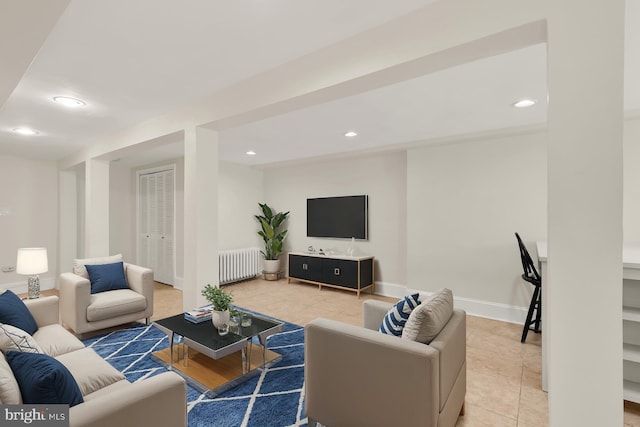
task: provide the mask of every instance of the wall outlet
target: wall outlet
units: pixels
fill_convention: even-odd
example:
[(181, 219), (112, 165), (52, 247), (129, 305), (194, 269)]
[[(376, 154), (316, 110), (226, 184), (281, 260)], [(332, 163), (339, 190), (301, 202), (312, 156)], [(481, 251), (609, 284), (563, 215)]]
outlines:
[(1, 270), (6, 273), (13, 272), (15, 271), (15, 267), (11, 266), (3, 266)]

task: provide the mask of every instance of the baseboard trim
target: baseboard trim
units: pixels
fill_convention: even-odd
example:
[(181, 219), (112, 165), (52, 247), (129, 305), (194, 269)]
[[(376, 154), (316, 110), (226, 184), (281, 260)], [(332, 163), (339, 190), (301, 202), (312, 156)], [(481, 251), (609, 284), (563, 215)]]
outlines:
[[(454, 296), (454, 303), (456, 308), (460, 308), (466, 311), (469, 315), (523, 325), (525, 321), (528, 309), (526, 307), (522, 307), (476, 299)], [(431, 294), (431, 292), (411, 289), (406, 286), (398, 284), (385, 282), (376, 282), (376, 294), (383, 296), (397, 298), (401, 298), (413, 292), (423, 292), (427, 294)]]
[(408, 288), (404, 285), (394, 283), (384, 282), (375, 282), (375, 294), (388, 297), (398, 298), (402, 298), (408, 294)]
[[(10, 290), (16, 294), (27, 293), (28, 291), (26, 280), (26, 276), (24, 282), (19, 282), (0, 284), (0, 288)], [(53, 278), (40, 278), (40, 289), (45, 290), (56, 289), (56, 280)]]
[(461, 297), (453, 297), (456, 307), (463, 309), (470, 315), (522, 325), (524, 324), (528, 310), (527, 308), (492, 302)]

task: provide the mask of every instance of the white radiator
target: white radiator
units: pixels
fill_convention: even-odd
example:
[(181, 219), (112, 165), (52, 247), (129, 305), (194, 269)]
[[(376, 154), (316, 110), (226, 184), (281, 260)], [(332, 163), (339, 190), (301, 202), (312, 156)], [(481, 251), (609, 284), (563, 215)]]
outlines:
[(260, 249), (256, 247), (247, 248), (219, 251), (219, 280), (220, 284), (226, 284), (237, 281), (253, 278), (261, 274), (261, 256)]

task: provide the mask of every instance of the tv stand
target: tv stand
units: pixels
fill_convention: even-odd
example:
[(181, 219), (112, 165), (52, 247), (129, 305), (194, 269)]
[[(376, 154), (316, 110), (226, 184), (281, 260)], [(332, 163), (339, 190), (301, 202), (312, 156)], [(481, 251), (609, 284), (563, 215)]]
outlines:
[(318, 285), (321, 290), (323, 286), (355, 292), (359, 298), (361, 292), (368, 289), (373, 294), (375, 290), (374, 275), (374, 256), (368, 256), (325, 255), (316, 253), (290, 252), (288, 256), (288, 283), (294, 280)]

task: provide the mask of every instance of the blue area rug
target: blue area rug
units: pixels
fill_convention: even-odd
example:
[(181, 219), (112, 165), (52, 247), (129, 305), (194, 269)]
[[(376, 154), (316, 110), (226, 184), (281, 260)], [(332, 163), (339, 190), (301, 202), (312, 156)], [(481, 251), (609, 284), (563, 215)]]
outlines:
[[(304, 329), (300, 326), (285, 322), (283, 332), (269, 337), (267, 342), (268, 348), (282, 355), (282, 360), (261, 370), (260, 374), (213, 398), (188, 385), (187, 394), (188, 427), (234, 427), (238, 426), (261, 427), (308, 426), (304, 406)], [(86, 346), (94, 349), (97, 353), (125, 375), (130, 382), (140, 381), (168, 370), (150, 357), (152, 353), (168, 347), (168, 336), (153, 326), (139, 325), (107, 334), (90, 338), (83, 341)]]

